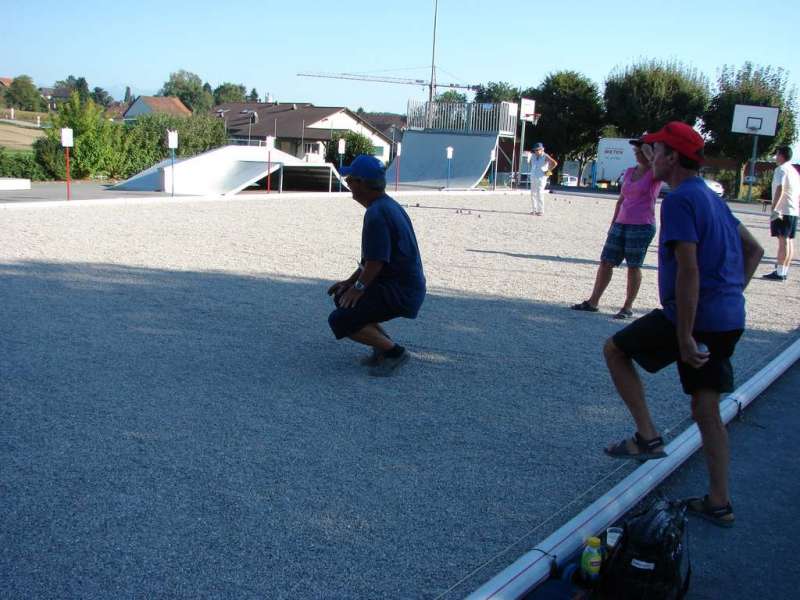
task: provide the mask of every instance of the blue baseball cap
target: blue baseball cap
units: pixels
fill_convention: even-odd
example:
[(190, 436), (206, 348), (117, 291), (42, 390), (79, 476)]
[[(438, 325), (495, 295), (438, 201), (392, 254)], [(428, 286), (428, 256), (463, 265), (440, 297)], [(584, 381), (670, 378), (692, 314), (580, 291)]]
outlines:
[(542, 149), (544, 149), (544, 145), (540, 142), (538, 142), (533, 145), (533, 150)]
[(385, 169), (383, 163), (376, 157), (362, 154), (356, 157), (349, 166), (343, 167), (339, 170), (342, 176), (352, 176), (361, 179), (370, 180), (385, 179)]

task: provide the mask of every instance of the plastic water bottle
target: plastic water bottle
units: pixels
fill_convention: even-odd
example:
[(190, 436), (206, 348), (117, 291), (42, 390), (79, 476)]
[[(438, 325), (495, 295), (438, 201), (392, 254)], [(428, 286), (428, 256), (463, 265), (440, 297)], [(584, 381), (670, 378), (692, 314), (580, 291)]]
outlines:
[(596, 582), (599, 577), (602, 561), (601, 540), (597, 537), (589, 537), (586, 541), (586, 545), (582, 553), (580, 566), (582, 578), (585, 582), (592, 583)]

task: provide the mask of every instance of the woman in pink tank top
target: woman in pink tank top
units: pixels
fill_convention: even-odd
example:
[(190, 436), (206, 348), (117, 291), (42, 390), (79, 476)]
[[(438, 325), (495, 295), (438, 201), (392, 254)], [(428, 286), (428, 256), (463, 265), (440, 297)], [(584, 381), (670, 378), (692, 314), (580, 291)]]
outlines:
[(613, 269), (621, 264), (624, 258), (627, 265), (627, 290), (625, 302), (614, 318), (626, 319), (632, 316), (632, 308), (641, 284), (641, 268), (648, 248), (655, 234), (655, 203), (661, 188), (661, 182), (654, 180), (650, 162), (642, 151), (642, 140), (631, 140), (638, 165), (628, 169), (625, 173), (620, 195), (616, 204), (612, 221), (602, 253), (593, 290), (590, 298), (578, 304), (572, 305), (571, 309), (597, 313), (600, 299), (610, 282), (613, 274)]

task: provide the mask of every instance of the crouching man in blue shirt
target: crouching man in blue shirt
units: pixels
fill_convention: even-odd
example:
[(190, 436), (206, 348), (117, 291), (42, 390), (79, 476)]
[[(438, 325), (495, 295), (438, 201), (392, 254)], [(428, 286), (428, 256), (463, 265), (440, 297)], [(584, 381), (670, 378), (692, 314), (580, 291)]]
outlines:
[(415, 318), (425, 298), (426, 284), (418, 246), (411, 220), (402, 207), (385, 193), (385, 171), (382, 163), (375, 157), (360, 154), (350, 165), (341, 170), (352, 193), (353, 198), (366, 209), (363, 222), (360, 266), (348, 279), (333, 284), (328, 290), (337, 307), (329, 316), (329, 324), (337, 339), (348, 338), (373, 348), (373, 353), (361, 363), (371, 367), (370, 373), (375, 376), (390, 376), (410, 358), (408, 351), (390, 338), (380, 324), (398, 317)]
[(723, 527), (731, 527), (735, 521), (728, 486), (729, 451), (727, 433), (720, 416), (719, 405), (721, 393), (733, 391), (733, 371), (730, 359), (745, 325), (745, 301), (743, 293), (763, 255), (763, 249), (744, 226), (735, 218), (726, 204), (709, 189), (697, 174), (703, 157), (704, 140), (690, 125), (672, 121), (658, 132), (644, 136), (641, 141), (651, 146), (654, 179), (667, 182), (673, 191), (662, 202), (658, 273), (659, 291), (662, 308), (651, 312), (620, 331), (605, 343), (604, 354), (613, 382), (635, 421), (637, 430), (634, 436), (606, 448), (605, 452), (612, 457), (643, 460), (665, 458), (664, 444), (650, 416), (642, 384), (633, 365), (634, 360), (648, 372), (655, 372), (676, 361), (683, 391), (691, 397), (691, 412), (701, 434), (710, 482), (708, 495), (689, 499), (687, 506), (690, 512)]

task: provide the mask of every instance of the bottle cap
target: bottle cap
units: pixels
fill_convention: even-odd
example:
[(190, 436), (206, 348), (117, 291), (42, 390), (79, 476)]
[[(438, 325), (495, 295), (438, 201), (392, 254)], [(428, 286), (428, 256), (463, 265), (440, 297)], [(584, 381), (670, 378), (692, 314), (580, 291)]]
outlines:
[(589, 537), (586, 541), (586, 545), (593, 548), (599, 548), (601, 545), (601, 540), (597, 537)]

